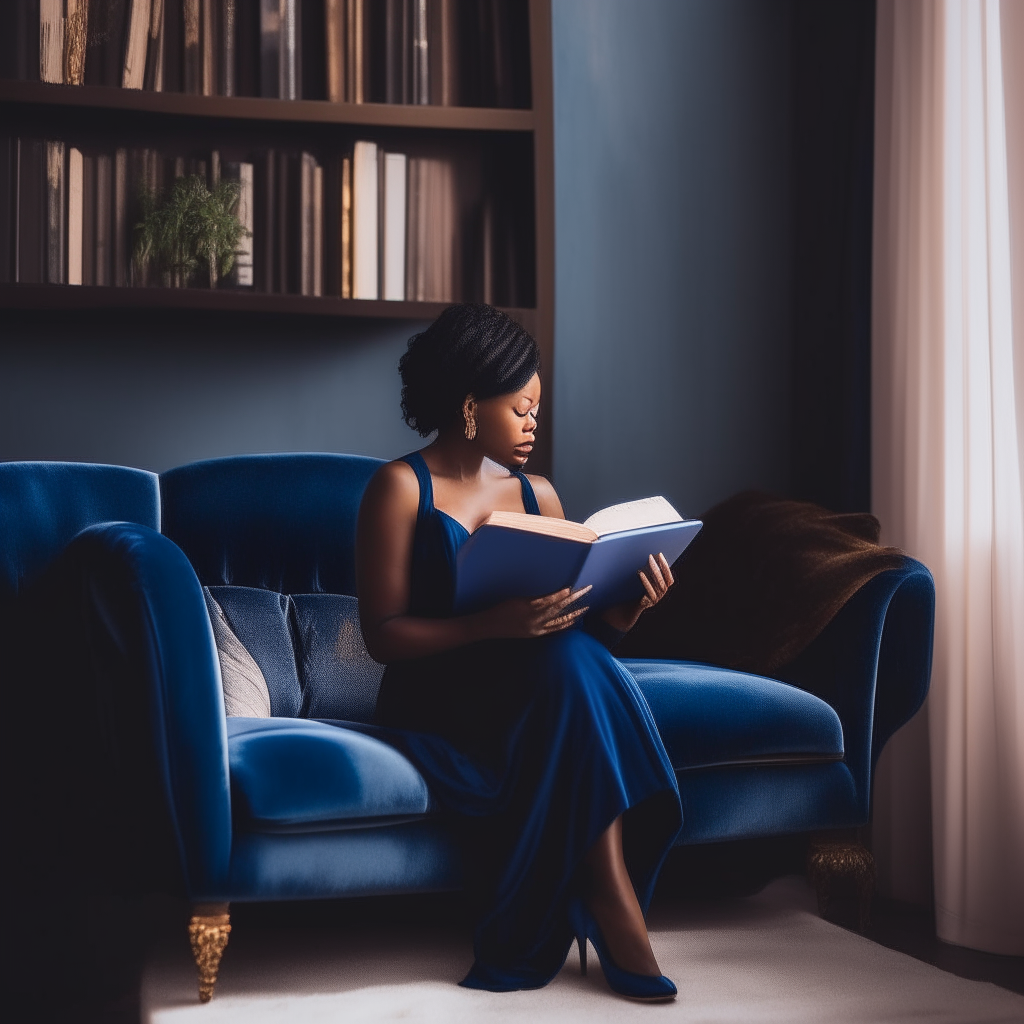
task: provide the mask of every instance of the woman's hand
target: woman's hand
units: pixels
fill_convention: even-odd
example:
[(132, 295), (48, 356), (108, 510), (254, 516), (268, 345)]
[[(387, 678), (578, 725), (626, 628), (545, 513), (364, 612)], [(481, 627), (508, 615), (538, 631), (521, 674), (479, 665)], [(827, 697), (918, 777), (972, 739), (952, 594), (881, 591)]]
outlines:
[(543, 636), (569, 628), (590, 609), (586, 606), (564, 611), (590, 590), (590, 586), (574, 592), (567, 588), (545, 596), (533, 599), (524, 598), (508, 600), (480, 614), (483, 635), (488, 638), (526, 638)]
[(618, 605), (606, 610), (603, 616), (604, 621), (614, 628), (624, 633), (631, 629), (644, 611), (661, 601), (675, 582), (670, 566), (663, 553), (659, 553), (657, 560), (653, 554), (649, 555), (647, 572), (640, 570), (638, 574), (645, 592), (639, 600)]

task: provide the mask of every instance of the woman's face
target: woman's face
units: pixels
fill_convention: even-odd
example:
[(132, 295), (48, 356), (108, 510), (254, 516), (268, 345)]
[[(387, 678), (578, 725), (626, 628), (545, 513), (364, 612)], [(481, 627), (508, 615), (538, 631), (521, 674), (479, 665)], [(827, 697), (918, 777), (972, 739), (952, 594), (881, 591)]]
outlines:
[(520, 469), (525, 465), (533, 449), (541, 392), (540, 376), (535, 374), (525, 387), (516, 392), (476, 402), (477, 443), (489, 458), (511, 468)]

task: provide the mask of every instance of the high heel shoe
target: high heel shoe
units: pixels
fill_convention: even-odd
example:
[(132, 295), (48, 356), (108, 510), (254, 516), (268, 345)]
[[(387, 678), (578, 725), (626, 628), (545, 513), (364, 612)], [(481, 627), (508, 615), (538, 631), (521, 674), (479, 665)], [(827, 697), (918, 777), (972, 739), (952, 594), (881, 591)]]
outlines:
[(575, 931), (580, 956), (581, 972), (585, 977), (587, 970), (587, 939), (593, 944), (598, 955), (605, 978), (612, 990), (623, 997), (645, 1002), (668, 1002), (676, 997), (677, 989), (673, 982), (663, 975), (657, 976), (637, 974), (618, 967), (614, 962), (606, 946), (602, 935), (596, 923), (584, 908), (581, 901), (575, 899), (569, 908), (569, 919)]

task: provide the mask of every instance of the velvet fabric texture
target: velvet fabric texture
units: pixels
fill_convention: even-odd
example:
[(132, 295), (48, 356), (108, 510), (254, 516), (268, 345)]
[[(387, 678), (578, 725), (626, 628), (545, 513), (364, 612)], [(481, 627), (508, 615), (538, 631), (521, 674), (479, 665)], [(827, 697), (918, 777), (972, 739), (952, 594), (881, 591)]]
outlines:
[[(479, 915), (474, 938), (475, 962), (462, 985), (496, 991), (540, 987), (561, 968), (573, 936), (566, 912), (584, 855), (614, 819), (624, 814), (627, 864), (642, 907), (646, 910), (661, 863), (682, 824), (674, 774), (650, 711), (632, 676), (592, 637), (575, 629), (543, 638), (483, 642), (425, 658), (391, 664), (385, 672), (376, 712), (383, 734), (420, 767), (441, 807), (459, 816)], [(470, 536), (463, 526), (433, 507), (431, 476), (421, 454), (405, 457), (420, 481), (420, 498), (412, 560), (412, 614), (444, 618), (452, 613), (452, 569), (459, 546)], [(539, 513), (527, 479), (521, 476), (525, 511)]]
[(242, 456), (191, 463), (160, 475), (162, 531), (185, 552), (202, 584), (211, 587), (227, 585), (261, 588), (285, 594), (326, 593), (355, 595), (355, 525), (364, 488), (382, 461), (358, 456), (316, 453)]
[[(161, 520), (153, 476), (117, 467), (22, 464), (0, 465), (0, 556), (11, 571), (3, 628), (3, 673), (11, 702), (49, 701), (45, 749), (36, 730), (15, 730), (3, 746), (13, 818), (24, 823), (16, 870), (27, 894), (52, 893), (55, 906), (92, 886), (131, 894), (165, 889), (195, 901), (273, 900), (424, 891), (457, 887), (491, 861), (477, 857), (464, 865), (452, 820), (438, 809), (442, 795), (427, 778), (411, 751), (381, 744), (380, 727), (368, 724), (381, 670), (356, 640), (358, 621), (351, 589), (356, 512), (376, 461), (338, 455), (243, 456), (172, 470), (160, 486), (166, 525), (189, 551), (154, 530)], [(617, 666), (582, 629), (566, 635), (565, 648), (537, 646), (538, 678), (563, 678), (559, 658), (601, 678), (593, 701), (586, 687), (562, 684), (532, 711), (528, 735), (547, 736), (553, 721), (571, 750), (576, 715), (629, 698), (609, 719), (612, 739), (627, 718), (648, 723), (627, 680), (636, 676), (668, 753), (685, 814), (679, 843), (699, 843), (864, 824), (869, 819), (872, 766), (886, 740), (919, 706), (927, 691), (934, 595), (928, 569), (906, 557), (865, 584), (799, 656), (768, 679), (701, 665)], [(226, 716), (202, 584), (212, 587), (230, 623), (266, 675), (273, 711), (266, 739)], [(627, 812), (630, 865), (653, 861), (678, 825), (679, 807), (673, 792)], [(425, 701), (419, 727), (434, 715), (444, 727), (467, 732), (465, 706)], [(461, 535), (452, 520), (431, 517), (440, 559)], [(329, 794), (310, 777), (321, 763), (339, 785)], [(292, 773), (293, 785), (276, 789), (276, 763)], [(838, 749), (834, 712), (842, 726), (842, 761), (829, 760)], [(336, 740), (327, 752), (319, 746), (325, 728)], [(89, 522), (94, 514), (122, 522)]]
[(158, 479), (155, 474), (126, 467), (53, 462), (0, 463), (0, 528), (5, 536), (0, 548), (0, 601), (13, 598), (23, 586), (46, 568), (81, 530), (98, 522), (117, 520), (137, 523), (155, 530), (160, 528)]
[(674, 659), (706, 662), (761, 675), (775, 675), (780, 667), (795, 659), (821, 632), (854, 593), (878, 573), (901, 567), (904, 557), (897, 549), (878, 547), (879, 523), (871, 514), (837, 514), (810, 503), (781, 499), (749, 490), (727, 499), (701, 516), (705, 526), (672, 568), (678, 584), (658, 606), (646, 614), (615, 650), (620, 657)]

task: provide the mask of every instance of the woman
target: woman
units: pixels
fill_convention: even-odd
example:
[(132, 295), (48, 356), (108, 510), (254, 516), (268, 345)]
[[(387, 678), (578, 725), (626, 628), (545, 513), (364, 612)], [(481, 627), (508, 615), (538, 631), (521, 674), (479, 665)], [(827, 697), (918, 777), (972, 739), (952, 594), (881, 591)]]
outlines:
[(661, 863), (681, 824), (675, 777), (649, 711), (632, 677), (594, 637), (619, 637), (673, 584), (665, 556), (650, 559), (648, 571), (640, 574), (645, 594), (637, 601), (592, 617), (578, 603), (585, 593), (564, 591), (536, 599), (511, 600), (478, 614), (452, 615), (453, 571), (457, 549), (493, 510), (516, 511), (565, 518), (558, 497), (547, 479), (522, 473), (534, 443), (541, 392), (537, 343), (518, 324), (490, 306), (451, 306), (424, 332), (412, 338), (400, 363), (404, 419), (423, 436), (438, 432), (427, 448), (381, 467), (369, 484), (360, 509), (357, 544), (357, 585), (364, 638), (371, 656), (386, 665), (375, 720), (423, 772), (437, 801), (464, 826), (470, 887), (479, 902), (474, 964), (462, 985), (497, 991), (541, 987), (560, 970), (575, 933), (583, 960), (589, 936), (613, 989), (634, 998), (665, 1000), (675, 996), (675, 986), (662, 976), (649, 942), (643, 917)]

